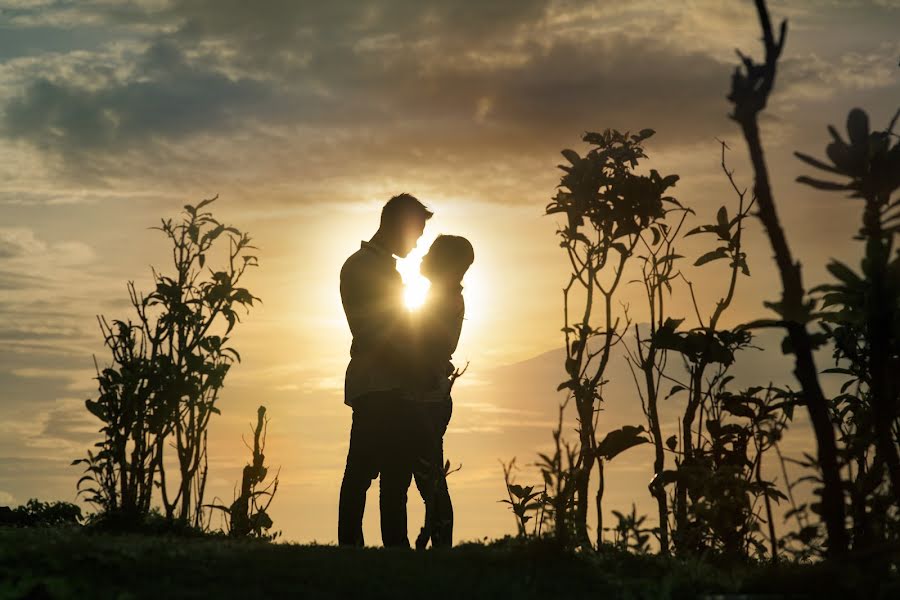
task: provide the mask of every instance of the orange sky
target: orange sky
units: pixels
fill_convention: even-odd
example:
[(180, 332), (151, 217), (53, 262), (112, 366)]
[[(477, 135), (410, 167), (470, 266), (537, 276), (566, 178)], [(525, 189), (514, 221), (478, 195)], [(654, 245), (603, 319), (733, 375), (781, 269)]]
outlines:
[[(694, 224), (711, 221), (719, 205), (735, 199), (719, 169), (718, 138), (728, 140), (738, 183), (750, 186), (744, 146), (726, 112), (734, 46), (759, 54), (755, 16), (750, 2), (592, 3), (528, 0), (472, 4), (432, 2), (272, 2), (257, 6), (235, 1), (55, 3), (0, 1), (0, 362), (0, 503), (22, 503), (30, 497), (73, 499), (77, 470), (67, 465), (90, 445), (97, 427), (82, 405), (94, 392), (92, 353), (104, 358), (94, 315), (126, 316), (128, 279), (147, 289), (151, 265), (164, 266), (168, 252), (160, 233), (146, 229), (191, 202), (219, 193), (215, 215), (251, 233), (260, 249), (260, 268), (247, 277), (247, 287), (264, 301), (239, 325), (233, 341), (244, 359), (229, 375), (210, 434), (211, 494), (229, 499), (247, 453), (240, 441), (261, 403), (272, 417), (267, 460), (283, 470), (272, 516), (288, 540), (334, 542), (337, 498), (351, 419), (340, 392), (351, 339), (339, 305), (338, 272), (343, 260), (374, 232), (382, 203), (395, 192), (413, 192), (435, 211), (423, 241), (443, 232), (465, 235), (475, 246), (476, 260), (466, 281), (468, 315), (455, 361), (472, 365), (457, 387), (446, 453), (464, 468), (451, 477), (461, 539), (499, 536), (514, 530), (513, 519), (497, 501), (504, 495), (498, 458), (527, 464), (550, 438), (560, 367), (562, 292), (567, 266), (554, 236), (555, 220), (541, 215), (558, 182), (559, 149), (579, 146), (583, 130), (655, 128), (646, 167), (682, 175), (674, 194), (698, 213)], [(791, 151), (822, 155), (830, 122), (841, 126), (851, 106), (868, 108), (874, 126), (885, 126), (899, 99), (897, 1), (810, 2), (771, 4), (773, 16), (789, 16), (791, 27), (780, 76), (762, 127), (780, 212), (809, 286), (824, 280), (827, 256), (856, 260), (857, 205), (852, 199), (816, 194), (792, 181), (805, 170)], [(765, 316), (761, 301), (777, 298), (778, 286), (766, 242), (754, 221), (746, 238), (753, 278), (741, 282), (728, 324)], [(649, 455), (639, 448), (610, 467), (606, 507), (649, 511)], [(641, 422), (629, 375), (617, 358), (600, 429)], [(743, 357), (737, 368), (746, 381), (789, 379), (789, 367), (777, 350)], [(721, 267), (689, 272), (710, 307), (725, 283)], [(794, 449), (809, 448), (811, 440), (801, 422), (790, 442)], [(377, 511), (368, 511), (367, 539), (377, 543)], [(680, 291), (671, 310), (691, 314)], [(411, 530), (419, 520), (418, 501), (412, 500)], [(624, 295), (639, 307), (636, 288)], [(689, 257), (700, 246), (685, 244)]]

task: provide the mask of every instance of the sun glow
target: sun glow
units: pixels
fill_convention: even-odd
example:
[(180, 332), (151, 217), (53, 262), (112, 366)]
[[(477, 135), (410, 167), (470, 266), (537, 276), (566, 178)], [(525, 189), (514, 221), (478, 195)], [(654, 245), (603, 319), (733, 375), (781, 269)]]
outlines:
[(425, 302), (430, 284), (424, 277), (418, 275), (405, 284), (404, 297), (404, 304), (410, 310), (418, 310)]
[[(420, 266), (422, 258), (427, 252), (437, 235), (426, 233), (406, 258), (397, 260), (397, 268), (404, 283), (404, 303), (407, 309), (413, 311), (420, 309), (427, 299), (430, 282), (420, 274)], [(473, 319), (477, 321), (484, 307), (480, 272), (483, 266), (477, 263), (471, 268), (464, 278), (464, 294), (466, 305), (466, 320), (470, 326)]]
[(417, 310), (423, 305), (426, 299), (430, 283), (426, 278), (421, 275), (419, 270), (421, 261), (436, 236), (425, 235), (419, 241), (417, 245), (406, 258), (398, 260), (396, 269), (400, 272), (404, 285), (404, 303), (408, 310)]

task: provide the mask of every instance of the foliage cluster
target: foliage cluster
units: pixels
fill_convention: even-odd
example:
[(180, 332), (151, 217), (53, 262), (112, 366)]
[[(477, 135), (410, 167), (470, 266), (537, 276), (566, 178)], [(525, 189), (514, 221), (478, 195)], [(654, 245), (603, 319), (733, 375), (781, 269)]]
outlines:
[[(204, 527), (203, 499), (207, 476), (207, 432), (211, 416), (220, 412), (216, 404), (229, 369), (241, 356), (227, 342), (239, 317), (237, 308), (249, 309), (257, 298), (239, 284), (247, 268), (257, 266), (248, 235), (215, 219), (205, 208), (217, 198), (211, 198), (195, 206), (185, 205), (182, 220), (163, 219), (158, 228), (172, 244), (173, 275), (153, 271), (155, 289), (147, 295), (139, 294), (131, 281), (127, 287), (136, 319), (108, 321), (98, 317), (105, 344), (111, 354), (111, 364), (97, 370), (98, 398), (86, 400), (87, 410), (101, 421), (102, 440), (83, 458), (72, 463), (85, 465), (85, 474), (78, 483), (79, 491), (109, 519), (128, 524), (138, 523), (149, 514), (154, 490), (158, 490), (166, 518), (195, 527)], [(210, 265), (218, 255), (222, 239), (229, 240), (222, 267), (214, 269)]]
[(44, 502), (31, 498), (24, 504), (14, 508), (8, 507), (0, 507), (0, 525), (20, 527), (31, 527), (40, 526), (55, 527), (67, 525), (80, 525), (83, 519), (81, 507), (72, 503), (62, 501)]
[[(715, 554), (735, 559), (821, 556), (896, 548), (900, 526), (900, 252), (894, 243), (900, 227), (900, 144), (894, 131), (897, 116), (884, 131), (871, 131), (866, 112), (854, 108), (847, 118), (848, 142), (832, 127), (826, 162), (798, 152), (800, 161), (844, 180), (837, 182), (802, 176), (797, 181), (825, 191), (845, 191), (862, 201), (859, 239), (865, 243), (859, 271), (834, 260), (827, 267), (835, 280), (805, 293), (799, 263), (793, 258), (776, 210), (756, 121), (772, 89), (787, 27), (775, 39), (764, 0), (755, 0), (767, 56), (761, 65), (744, 56), (732, 80), (733, 119), (741, 126), (755, 175), (751, 194), (737, 184), (725, 161), (726, 144), (722, 143), (721, 165), (737, 201), (719, 208), (712, 223), (681, 231), (690, 210), (667, 193), (679, 176), (635, 173), (638, 163), (647, 157), (641, 144), (655, 133), (648, 128), (635, 135), (611, 130), (582, 136), (590, 148), (584, 157), (566, 148), (560, 188), (546, 212), (566, 217), (558, 236), (572, 266), (563, 299), (567, 378), (558, 387), (568, 391), (553, 435), (555, 454), (538, 454), (545, 487), (515, 485), (505, 468), (505, 481), (520, 536), (544, 536), (546, 518), (558, 544), (568, 547), (603, 549), (603, 531), (613, 532), (615, 546), (645, 553), (652, 533), (661, 553), (688, 556)], [(616, 512), (617, 526), (603, 527), (601, 505), (605, 484), (602, 465), (618, 454), (644, 442), (653, 444), (655, 459), (648, 489), (658, 506), (656, 527), (648, 527), (644, 517)], [(747, 220), (755, 212), (771, 245), (783, 286), (780, 300), (765, 303), (777, 316), (728, 328), (721, 325), (742, 278), (751, 276), (743, 239)], [(753, 350), (753, 331), (773, 326), (786, 332), (781, 351), (794, 359), (798, 390), (765, 381), (737, 390), (731, 370), (740, 353)], [(610, 349), (621, 343), (647, 423), (611, 430), (601, 442), (597, 434)], [(699, 292), (680, 265), (686, 258), (677, 251), (685, 238), (698, 235), (712, 243), (691, 262), (696, 269), (722, 260), (729, 268), (723, 291), (705, 316)], [(798, 407), (808, 410), (819, 454), (798, 460), (783, 456), (778, 446)], [(614, 304), (616, 293), (629, 264), (641, 274), (631, 282), (643, 287), (647, 310), (635, 323), (633, 308)], [(828, 347), (835, 365), (823, 371), (846, 378), (837, 396), (826, 398), (813, 352)], [(681, 415), (676, 432), (665, 431), (658, 412), (660, 401), (676, 404)], [(787, 518), (797, 526), (784, 536), (776, 536), (773, 504), (788, 502)], [(674, 294), (686, 294), (694, 310), (692, 326), (686, 316), (670, 314)], [(798, 504), (794, 492), (796, 485), (811, 482), (818, 501)], [(565, 409), (574, 403), (576, 441), (563, 436)], [(597, 512), (596, 540), (589, 542), (586, 517), (591, 501)], [(789, 481), (785, 463), (794, 461), (808, 470), (799, 481)], [(780, 477), (762, 471), (766, 456), (778, 459)], [(540, 524), (527, 532), (525, 523), (536, 515)], [(593, 499), (589, 487), (594, 469), (597, 477)]]

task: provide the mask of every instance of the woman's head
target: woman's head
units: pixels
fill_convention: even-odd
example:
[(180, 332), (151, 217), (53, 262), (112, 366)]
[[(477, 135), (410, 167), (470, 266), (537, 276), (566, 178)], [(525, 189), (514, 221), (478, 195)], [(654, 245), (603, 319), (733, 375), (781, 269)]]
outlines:
[(428, 252), (423, 258), (421, 265), (421, 273), (433, 283), (438, 282), (444, 282), (459, 283), (474, 260), (474, 251), (470, 242), (465, 237), (450, 235), (440, 235), (433, 242)]

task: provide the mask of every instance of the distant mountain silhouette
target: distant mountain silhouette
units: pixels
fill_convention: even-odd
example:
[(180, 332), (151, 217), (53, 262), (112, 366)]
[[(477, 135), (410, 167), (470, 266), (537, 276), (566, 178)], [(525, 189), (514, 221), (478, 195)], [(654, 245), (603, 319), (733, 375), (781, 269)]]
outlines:
[[(482, 390), (490, 390), (489, 396), (499, 409), (515, 411), (523, 417), (554, 419), (558, 401), (565, 400), (565, 393), (556, 391), (557, 386), (565, 377), (563, 366), (566, 354), (564, 347), (546, 352), (529, 359), (492, 369), (483, 375), (488, 384), (467, 388), (465, 378), (460, 380), (459, 398), (463, 403), (481, 396)], [(771, 330), (761, 330), (756, 333), (754, 344), (763, 350), (750, 350), (739, 353), (730, 373), (736, 377), (731, 389), (735, 390), (752, 385), (765, 385), (771, 382), (777, 385), (796, 385), (791, 373), (792, 363), (780, 350), (782, 333)], [(644, 420), (633, 379), (625, 359), (624, 348), (618, 345), (613, 351), (607, 373), (608, 383), (604, 386), (603, 393), (605, 400), (600, 421), (600, 430), (611, 429), (627, 424), (642, 424)], [(662, 402), (660, 408), (663, 421), (670, 421), (679, 414), (677, 407), (681, 401), (678, 397)], [(829, 366), (830, 352), (822, 352), (820, 358), (820, 365), (823, 369)], [(670, 364), (672, 374), (678, 373), (679, 365), (674, 362)], [(663, 384), (664, 395), (668, 393), (672, 383)]]

